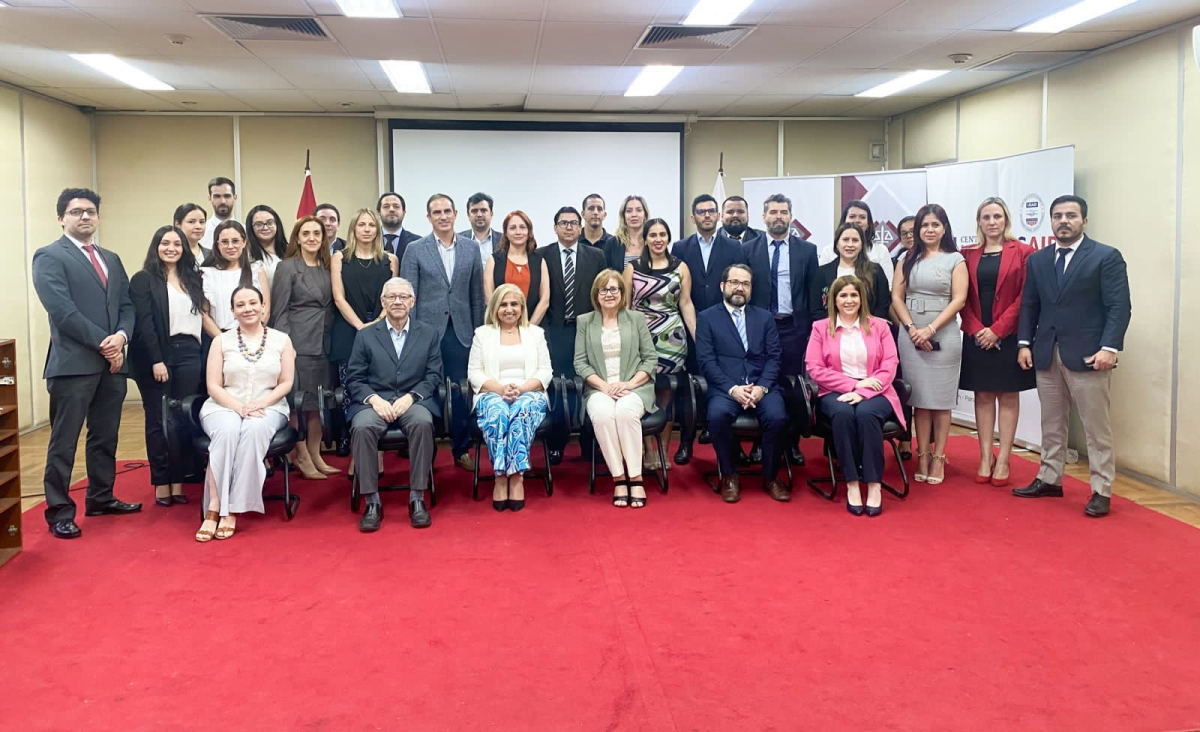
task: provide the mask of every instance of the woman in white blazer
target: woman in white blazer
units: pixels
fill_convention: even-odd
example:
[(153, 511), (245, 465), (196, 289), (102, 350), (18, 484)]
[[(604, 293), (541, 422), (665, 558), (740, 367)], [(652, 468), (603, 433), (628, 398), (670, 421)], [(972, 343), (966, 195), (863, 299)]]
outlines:
[(473, 405), (489, 454), (495, 476), (493, 507), (498, 511), (509, 510), (518, 511), (525, 507), (523, 473), (530, 468), (529, 452), (535, 433), (549, 410), (546, 389), (553, 376), (548, 348), (542, 328), (529, 324), (524, 295), (516, 285), (504, 284), (495, 289), (488, 301), (484, 325), (475, 330), (466, 373), (475, 397)]

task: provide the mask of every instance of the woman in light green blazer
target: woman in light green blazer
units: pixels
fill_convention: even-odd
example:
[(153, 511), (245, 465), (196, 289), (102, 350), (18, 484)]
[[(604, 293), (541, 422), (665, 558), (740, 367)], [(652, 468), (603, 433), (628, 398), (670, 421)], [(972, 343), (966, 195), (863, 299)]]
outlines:
[(640, 508), (646, 505), (646, 494), (641, 473), (643, 452), (641, 416), (656, 410), (653, 374), (658, 360), (658, 354), (643, 315), (626, 309), (628, 293), (622, 274), (607, 268), (597, 276), (591, 287), (591, 300), (595, 311), (578, 316), (574, 361), (575, 372), (585, 381), (584, 396), (588, 415), (591, 419), (597, 440), (614, 481), (614, 506)]

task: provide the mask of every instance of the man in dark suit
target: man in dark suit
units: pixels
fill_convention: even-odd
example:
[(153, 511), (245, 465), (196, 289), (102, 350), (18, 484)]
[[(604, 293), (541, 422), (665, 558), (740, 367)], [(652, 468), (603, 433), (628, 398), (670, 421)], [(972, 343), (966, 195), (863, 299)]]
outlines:
[[(745, 264), (745, 259), (741, 245), (728, 238), (718, 227), (720, 216), (717, 200), (709, 194), (701, 194), (692, 201), (692, 219), (697, 232), (686, 239), (673, 243), (672, 253), (686, 264), (691, 274), (691, 299), (697, 313), (723, 301), (720, 278), (726, 267), (732, 264)], [(684, 465), (691, 460), (694, 435), (684, 423), (681, 427), (681, 441), (674, 458), (675, 464)], [(700, 374), (694, 341), (689, 337), (686, 369), (689, 374)]]
[[(574, 207), (563, 207), (556, 212), (554, 220), (557, 242), (538, 248), (547, 265), (550, 290), (549, 307), (541, 324), (545, 332), (554, 375), (573, 379), (575, 375), (574, 362), (576, 323), (577, 316), (593, 310), (590, 294), (593, 281), (605, 267), (605, 256), (601, 250), (590, 246), (578, 246), (581, 230), (582, 218)], [(570, 436), (565, 409), (555, 414), (555, 428), (548, 437), (551, 464), (561, 463), (563, 449)], [(591, 444), (591, 440), (581, 440), (581, 444)]]
[(764, 233), (749, 226), (749, 206), (743, 197), (734, 195), (726, 198), (722, 205), (722, 230), (729, 239), (742, 245), (746, 245), (764, 236)]
[(737, 446), (732, 429), (733, 422), (745, 411), (753, 409), (762, 429), (762, 471), (765, 489), (776, 501), (790, 501), (790, 488), (777, 479), (788, 414), (777, 386), (781, 347), (774, 319), (768, 311), (748, 304), (753, 289), (751, 272), (746, 265), (736, 264), (726, 268), (721, 278), (723, 302), (698, 313), (696, 339), (699, 364), (708, 385), (708, 426), (721, 474), (720, 492), (725, 503), (734, 503), (740, 499), (740, 487), (734, 459)]
[(345, 248), (345, 240), (337, 235), (340, 222), (340, 212), (332, 203), (321, 203), (314, 208), (313, 215), (320, 221), (324, 228), (326, 238), (329, 243), (330, 255)]
[(1088, 209), (1086, 200), (1067, 194), (1051, 203), (1050, 215), (1057, 243), (1028, 257), (1018, 327), (1018, 361), (1023, 369), (1036, 368), (1037, 391), (1041, 402), (1042, 456), (1039, 473), (1031, 485), (1013, 490), (1020, 497), (1061, 497), (1070, 402), (1076, 403), (1086, 436), (1092, 493), (1084, 514), (1099, 518), (1108, 514), (1115, 468), (1111, 422), (1109, 413), (1111, 370), (1115, 368), (1132, 313), (1126, 263), (1118, 250), (1084, 236)]
[(415, 300), (412, 285), (402, 278), (392, 278), (385, 283), (381, 298), (386, 317), (357, 332), (347, 368), (346, 388), (349, 399), (347, 416), (351, 424), (351, 440), (357, 478), (366, 504), (360, 523), (360, 531), (371, 532), (380, 529), (383, 511), (378, 491), (377, 455), (380, 436), (394, 423), (408, 438), (411, 487), (409, 497), (410, 524), (416, 528), (428, 527), (431, 521), (423, 498), (429, 481), (434, 449), (433, 418), (441, 415), (441, 405), (436, 397), (441, 378), (442, 362), (440, 340), (436, 328), (408, 317)]
[[(456, 234), (453, 229), (457, 213), (453, 200), (447, 194), (434, 194), (427, 202), (427, 216), (434, 230), (431, 234), (409, 245), (401, 264), (401, 276), (410, 282), (419, 299), (414, 311), (415, 319), (435, 327), (441, 340), (441, 354), (447, 381), (455, 382), (466, 378), (470, 349), (475, 329), (483, 324), (486, 303), (483, 296), (482, 267), (477, 251), (469, 239)], [(469, 407), (460, 398), (453, 411), (451, 431), (453, 457), (460, 468), (473, 472), (475, 464), (469, 453)]]
[(380, 216), (382, 225), (382, 234), (385, 250), (395, 255), (398, 261), (403, 261), (404, 254), (409, 244), (420, 239), (420, 236), (404, 229), (403, 224), (406, 213), (406, 204), (404, 199), (400, 194), (393, 192), (388, 192), (381, 195), (377, 202), (377, 212)]
[(128, 370), (123, 352), (135, 325), (135, 309), (129, 294), (129, 281), (118, 256), (93, 244), (99, 222), (100, 197), (89, 189), (67, 188), (57, 198), (57, 215), (64, 234), (59, 240), (36, 251), (32, 260), (34, 288), (50, 319), (50, 343), (44, 374), (50, 397), (51, 431), (44, 474), (45, 516), (52, 534), (58, 538), (76, 538), (82, 534), (75, 522), (76, 506), (68, 492), (78, 439), (85, 420), (87, 424), (86, 459), (88, 482), (85, 505), (86, 516), (132, 513), (141, 510), (141, 504), (121, 502), (113, 494), (115, 459), (122, 405), (126, 395)]
[(485, 263), (490, 256), (495, 253), (501, 238), (501, 233), (491, 228), (494, 213), (492, 197), (485, 193), (477, 192), (468, 199), (467, 206), (468, 219), (471, 225), (470, 229), (459, 232), (460, 236), (471, 239), (479, 251), (481, 263)]

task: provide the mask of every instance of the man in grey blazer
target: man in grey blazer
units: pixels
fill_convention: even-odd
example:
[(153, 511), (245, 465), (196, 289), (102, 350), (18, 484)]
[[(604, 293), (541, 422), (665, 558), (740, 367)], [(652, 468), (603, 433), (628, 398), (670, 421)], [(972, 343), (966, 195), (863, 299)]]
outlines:
[(49, 317), (51, 335), (44, 375), (50, 397), (51, 431), (44, 474), (45, 516), (52, 534), (58, 538), (76, 538), (82, 534), (75, 522), (76, 505), (68, 493), (78, 440), (85, 420), (89, 429), (86, 444), (87, 488), (85, 506), (86, 516), (139, 512), (141, 503), (127, 503), (114, 498), (115, 458), (122, 407), (127, 388), (128, 369), (123, 352), (135, 325), (135, 309), (129, 295), (129, 281), (118, 256), (93, 244), (99, 221), (100, 196), (88, 189), (67, 188), (57, 198), (57, 215), (65, 235), (55, 242), (38, 250), (33, 257), (33, 283), (38, 296)]
[[(427, 216), (433, 229), (431, 234), (408, 246), (401, 264), (401, 277), (410, 282), (417, 297), (414, 313), (417, 321), (433, 326), (441, 340), (441, 355), (447, 381), (458, 381), (466, 378), (470, 349), (475, 329), (483, 324), (485, 305), (482, 284), (482, 264), (477, 254), (478, 250), (470, 239), (455, 234), (454, 225), (457, 214), (453, 200), (448, 195), (438, 193), (427, 200)], [(452, 451), (456, 464), (464, 470), (474, 471), (474, 463), (468, 452), (469, 435), (468, 424), (469, 407), (461, 402), (455, 405), (451, 427)]]
[(409, 443), (410, 477), (409, 511), (412, 527), (427, 528), (431, 521), (423, 498), (429, 482), (434, 449), (433, 417), (441, 415), (441, 405), (436, 397), (441, 378), (442, 360), (438, 334), (434, 328), (408, 317), (415, 300), (412, 284), (401, 278), (391, 278), (383, 285), (381, 300), (386, 317), (362, 329), (356, 334), (348, 364), (345, 385), (348, 395), (347, 418), (351, 425), (351, 444), (360, 490), (367, 504), (360, 522), (360, 531), (371, 532), (380, 528), (384, 510), (378, 494), (377, 451), (380, 436), (395, 422), (404, 433)]

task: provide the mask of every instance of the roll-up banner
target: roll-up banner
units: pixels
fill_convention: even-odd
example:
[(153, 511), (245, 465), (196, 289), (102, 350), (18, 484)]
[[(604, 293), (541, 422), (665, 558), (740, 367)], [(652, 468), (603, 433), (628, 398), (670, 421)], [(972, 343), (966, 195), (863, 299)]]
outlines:
[(924, 169), (916, 170), (864, 173), (841, 176), (841, 201), (843, 208), (851, 200), (862, 200), (869, 206), (876, 228), (874, 242), (885, 244), (890, 252), (899, 245), (898, 222), (905, 217), (914, 215), (920, 207), (926, 203), (926, 175)]
[(792, 200), (792, 234), (813, 243), (819, 250), (831, 243), (834, 227), (835, 176), (805, 177), (743, 178), (744, 196), (748, 203), (749, 225), (761, 231), (764, 227), (762, 215), (764, 201), (773, 194), (782, 193)]

